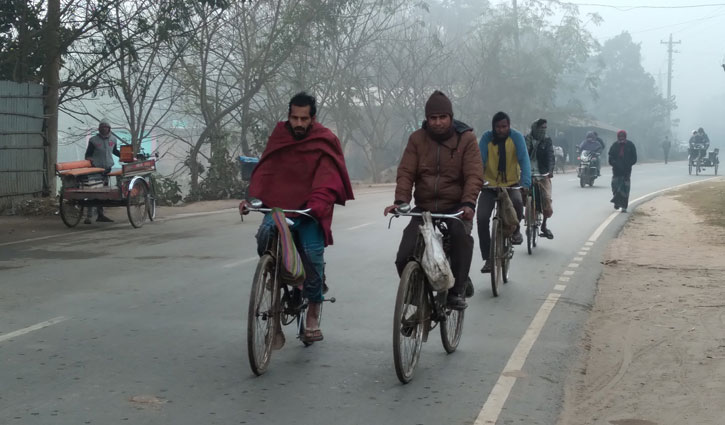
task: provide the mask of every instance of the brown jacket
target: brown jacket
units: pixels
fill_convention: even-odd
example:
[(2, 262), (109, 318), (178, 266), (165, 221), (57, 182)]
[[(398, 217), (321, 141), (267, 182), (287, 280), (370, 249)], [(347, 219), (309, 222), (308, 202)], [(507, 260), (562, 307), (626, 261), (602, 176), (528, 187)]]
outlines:
[(411, 134), (397, 171), (395, 198), (396, 203), (410, 203), (414, 186), (415, 205), (430, 212), (450, 212), (465, 205), (475, 210), (476, 201), (483, 184), (483, 166), (476, 136), (471, 128), (462, 123), (455, 121), (456, 131), (451, 138), (441, 143), (436, 142), (428, 136), (426, 130), (420, 129)]

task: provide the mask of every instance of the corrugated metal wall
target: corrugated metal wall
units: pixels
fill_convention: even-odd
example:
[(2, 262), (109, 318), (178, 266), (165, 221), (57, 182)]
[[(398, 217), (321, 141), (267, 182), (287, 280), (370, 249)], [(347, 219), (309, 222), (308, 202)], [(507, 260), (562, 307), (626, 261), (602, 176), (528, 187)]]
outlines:
[(45, 158), (46, 154), (43, 109), (43, 86), (35, 84), (22, 84), (6, 81), (0, 81), (0, 211), (11, 206), (13, 202), (29, 197), (38, 196), (47, 191), (47, 174), (45, 168)]

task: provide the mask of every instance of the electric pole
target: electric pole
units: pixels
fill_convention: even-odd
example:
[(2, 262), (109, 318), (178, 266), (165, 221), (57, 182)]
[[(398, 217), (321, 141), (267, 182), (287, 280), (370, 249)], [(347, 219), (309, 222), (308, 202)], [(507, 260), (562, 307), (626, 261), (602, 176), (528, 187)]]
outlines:
[(661, 41), (661, 44), (668, 44), (668, 77), (667, 90), (668, 110), (667, 123), (668, 133), (671, 132), (671, 109), (672, 95), (671, 90), (672, 76), (673, 54), (677, 52), (673, 48), (673, 44), (681, 44), (681, 41), (673, 42), (672, 37), (672, 33), (669, 36), (669, 42)]

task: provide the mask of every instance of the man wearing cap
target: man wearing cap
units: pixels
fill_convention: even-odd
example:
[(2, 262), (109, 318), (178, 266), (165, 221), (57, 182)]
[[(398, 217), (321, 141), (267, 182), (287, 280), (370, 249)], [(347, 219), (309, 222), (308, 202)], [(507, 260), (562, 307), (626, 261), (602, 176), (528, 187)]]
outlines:
[[(454, 219), (445, 220), (449, 230), (451, 266), (455, 281), (454, 285), (448, 292), (448, 304), (451, 308), (466, 309), (465, 292), (472, 259), (474, 242), (471, 233), (477, 198), (483, 184), (483, 167), (476, 137), (472, 128), (462, 122), (453, 119), (452, 103), (442, 91), (434, 91), (425, 105), (425, 120), (420, 128), (411, 134), (397, 170), (395, 202), (384, 209), (384, 214), (393, 213), (400, 204), (408, 204), (414, 199), (415, 211), (429, 211), (433, 213), (455, 213), (462, 210), (461, 221)], [(414, 253), (419, 227), (422, 223), (422, 217), (412, 217), (402, 236), (395, 262), (399, 276)]]
[[(115, 138), (111, 134), (111, 127), (107, 120), (101, 120), (98, 127), (98, 133), (89, 139), (88, 145), (85, 154), (85, 159), (90, 161), (94, 167), (103, 168), (109, 173), (114, 164), (113, 155), (119, 157), (120, 153)], [(111, 222), (114, 221), (103, 214), (103, 207), (98, 206), (97, 208), (97, 222)], [(92, 207), (87, 208), (87, 215), (84, 224), (91, 224)]]

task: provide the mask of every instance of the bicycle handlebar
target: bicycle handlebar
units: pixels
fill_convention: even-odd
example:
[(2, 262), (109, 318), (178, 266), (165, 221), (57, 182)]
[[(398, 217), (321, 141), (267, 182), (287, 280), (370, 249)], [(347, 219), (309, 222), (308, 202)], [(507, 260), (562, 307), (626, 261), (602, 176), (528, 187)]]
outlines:
[[(441, 218), (443, 219), (448, 218), (459, 219), (460, 216), (463, 215), (463, 211), (459, 211), (453, 214), (445, 214), (431, 213), (431, 218)], [(394, 214), (395, 217), (402, 216), (415, 216), (422, 217), (424, 213), (404, 212), (400, 212), (396, 210)]]

